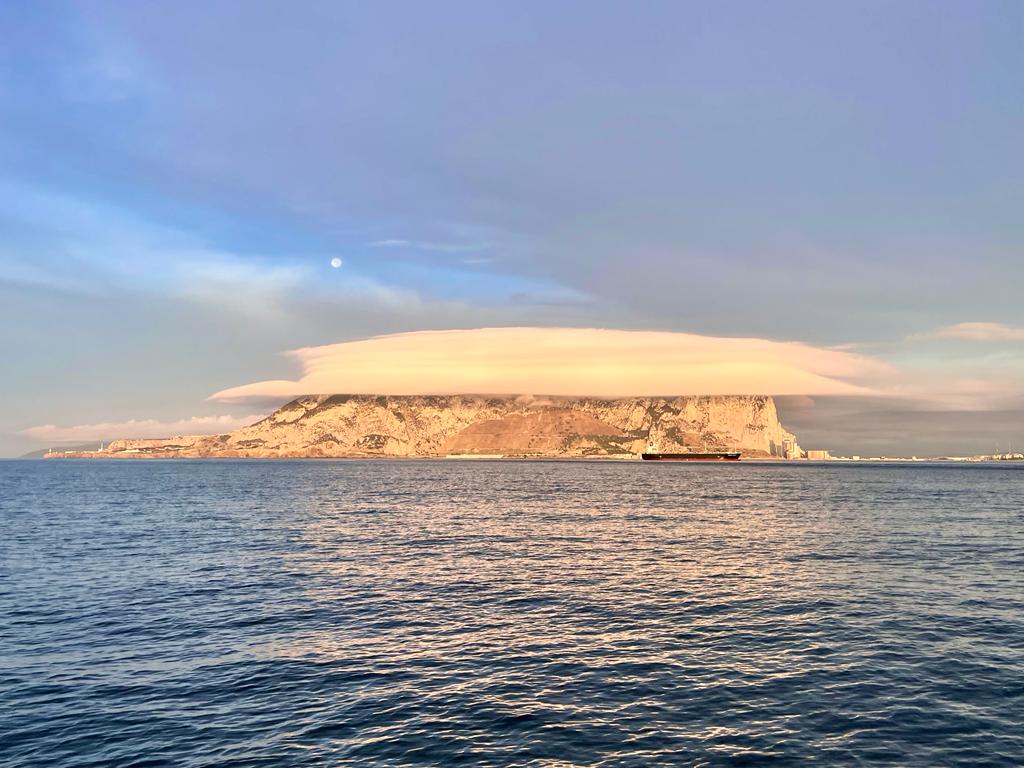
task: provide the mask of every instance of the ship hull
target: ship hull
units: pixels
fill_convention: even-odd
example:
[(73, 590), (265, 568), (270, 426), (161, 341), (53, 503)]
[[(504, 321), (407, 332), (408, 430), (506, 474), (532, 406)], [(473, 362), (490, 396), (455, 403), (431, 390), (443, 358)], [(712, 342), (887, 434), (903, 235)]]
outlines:
[(711, 452), (709, 453), (642, 453), (641, 458), (646, 461), (736, 461), (740, 460), (741, 452)]

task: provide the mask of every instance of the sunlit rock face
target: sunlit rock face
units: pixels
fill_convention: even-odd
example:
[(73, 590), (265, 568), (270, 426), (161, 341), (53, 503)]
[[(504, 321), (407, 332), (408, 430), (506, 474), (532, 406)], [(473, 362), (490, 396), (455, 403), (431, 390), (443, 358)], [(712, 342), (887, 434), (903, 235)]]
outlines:
[(183, 437), (161, 440), (118, 440), (109, 444), (103, 455), (178, 457), (428, 457), (487, 455), (552, 457), (624, 456), (640, 454), (652, 441), (661, 452), (740, 450), (747, 457), (783, 457), (784, 447), (797, 441), (779, 422), (774, 400), (768, 396), (709, 396), (607, 399), (559, 397), (413, 396), (330, 395), (298, 398), (259, 422), (226, 435)]

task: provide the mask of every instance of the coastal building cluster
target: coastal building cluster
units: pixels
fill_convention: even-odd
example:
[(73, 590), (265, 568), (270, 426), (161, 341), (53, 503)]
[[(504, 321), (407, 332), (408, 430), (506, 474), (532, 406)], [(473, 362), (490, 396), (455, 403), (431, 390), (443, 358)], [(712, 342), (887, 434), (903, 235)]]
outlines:
[(823, 461), (831, 460), (833, 458), (828, 450), (820, 450), (816, 449), (804, 450), (797, 444), (795, 440), (785, 439), (782, 445), (782, 457), (788, 460), (800, 460)]

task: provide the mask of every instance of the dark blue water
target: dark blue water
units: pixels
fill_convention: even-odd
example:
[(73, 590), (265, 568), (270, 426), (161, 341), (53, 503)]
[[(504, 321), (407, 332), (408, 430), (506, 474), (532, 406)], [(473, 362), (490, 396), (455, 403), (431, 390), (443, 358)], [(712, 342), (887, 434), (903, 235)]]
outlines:
[(490, 462), (48, 462), (0, 462), (0, 764), (13, 766), (486, 765), (1022, 765), (1024, 760), (1024, 467)]

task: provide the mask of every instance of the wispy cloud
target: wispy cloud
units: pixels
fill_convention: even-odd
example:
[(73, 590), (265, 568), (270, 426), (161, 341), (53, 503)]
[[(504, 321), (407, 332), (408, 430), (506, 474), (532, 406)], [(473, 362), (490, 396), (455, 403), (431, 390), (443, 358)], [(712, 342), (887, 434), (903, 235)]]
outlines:
[(545, 289), (513, 293), (510, 298), (517, 303), (532, 306), (581, 306), (589, 304), (595, 301), (594, 297), (577, 290), (557, 286)]
[(932, 338), (984, 342), (1024, 341), (1024, 327), (1017, 327), (995, 322), (963, 322), (957, 324), (946, 326), (929, 333), (920, 335), (913, 338)]
[(149, 87), (149, 75), (144, 58), (138, 55), (124, 39), (116, 39), (105, 35), (102, 40), (97, 40), (91, 55), (61, 67), (58, 72), (61, 95), (70, 102), (92, 102), (105, 103), (118, 102), (145, 94)]
[(252, 414), (243, 416), (198, 416), (172, 421), (161, 421), (153, 419), (132, 419), (127, 421), (98, 423), (69, 426), (44, 425), (27, 428), (18, 433), (38, 441), (51, 443), (106, 440), (121, 438), (163, 438), (184, 435), (209, 434), (221, 434), (253, 423), (262, 418), (264, 414)]
[(367, 243), (370, 248), (405, 248), (425, 251), (456, 254), (486, 250), (494, 246), (490, 242), (478, 243), (434, 242), (401, 239), (386, 239)]
[[(5, 267), (0, 279), (17, 284), (83, 294), (119, 296), (130, 290), (202, 302), (234, 313), (280, 319), (286, 297), (318, 286), (311, 264), (290, 257), (241, 252), (208, 243), (195, 234), (154, 222), (113, 204), (57, 193), (29, 184), (0, 181), (0, 209), (13, 220), (11, 241), (0, 245), (0, 262)], [(42, 239), (46, 246), (39, 253), (19, 247), (18, 236), (30, 241)]]
[(471, 330), (429, 331), (381, 336), (359, 341), (300, 349), (289, 353), (303, 368), (298, 380), (258, 382), (217, 392), (210, 399), (229, 400), (335, 393), (421, 394), (454, 393), (576, 395), (603, 396), (764, 393), (769, 394), (873, 394), (870, 382), (893, 375), (889, 367), (880, 361), (852, 353), (796, 343), (750, 338), (717, 338), (683, 333), (563, 328), (488, 328)]
[(179, 253), (174, 261), (173, 278), (180, 294), (187, 298), (210, 304), (252, 317), (279, 319), (285, 311), (284, 299), (312, 280), (312, 271), (308, 266), (297, 264), (275, 264), (222, 252), (199, 251)]

